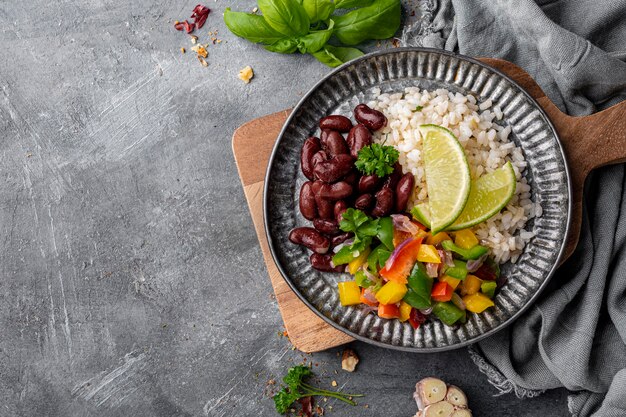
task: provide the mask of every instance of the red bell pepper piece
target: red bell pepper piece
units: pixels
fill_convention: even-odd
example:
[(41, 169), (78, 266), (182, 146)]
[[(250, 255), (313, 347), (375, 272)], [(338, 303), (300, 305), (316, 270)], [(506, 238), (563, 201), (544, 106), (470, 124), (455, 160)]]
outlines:
[(419, 328), (420, 325), (426, 321), (427, 317), (418, 310), (414, 308), (411, 311), (410, 315), (409, 320), (410, 325), (415, 329)]
[(432, 287), (431, 297), (434, 301), (443, 302), (450, 301), (452, 297), (454, 291), (452, 287), (448, 283), (444, 282), (438, 282)]
[(387, 261), (384, 267), (379, 271), (380, 275), (389, 281), (393, 281), (404, 284), (408, 282), (407, 278), (417, 260), (417, 257), (422, 240), (422, 238), (408, 238), (396, 248)]
[(395, 319), (400, 317), (400, 312), (399, 307), (395, 304), (379, 304), (378, 309), (378, 313), (379, 317), (387, 319)]

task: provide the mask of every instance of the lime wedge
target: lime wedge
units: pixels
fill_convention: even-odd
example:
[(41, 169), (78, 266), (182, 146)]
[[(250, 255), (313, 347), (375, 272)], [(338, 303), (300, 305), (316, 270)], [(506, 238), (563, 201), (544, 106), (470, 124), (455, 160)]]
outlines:
[[(499, 212), (508, 203), (515, 193), (516, 185), (516, 177), (511, 163), (507, 162), (504, 166), (493, 172), (482, 176), (478, 179), (471, 182), (471, 187), (468, 201), (462, 213), (452, 225), (446, 228), (446, 230), (453, 231), (460, 230), (472, 227), (488, 219)], [(430, 228), (430, 212), (428, 203), (421, 203), (411, 208), (411, 213), (415, 219), (425, 226)]]
[(472, 182), (468, 201), (462, 213), (448, 229), (453, 231), (472, 227), (486, 220), (499, 212), (511, 199), (515, 193), (516, 185), (516, 177), (511, 163), (507, 162), (504, 166), (490, 173), (484, 175)]
[(430, 212), (428, 203), (421, 203), (411, 208), (411, 213), (414, 219), (421, 223), (423, 225), (430, 229), (431, 228), (430, 219)]
[(428, 191), (430, 216), (432, 233), (435, 234), (449, 226), (457, 219), (464, 209), (469, 196), (471, 179), (468, 165), (463, 148), (452, 132), (438, 125), (428, 124), (418, 127), (422, 136), (424, 169)]

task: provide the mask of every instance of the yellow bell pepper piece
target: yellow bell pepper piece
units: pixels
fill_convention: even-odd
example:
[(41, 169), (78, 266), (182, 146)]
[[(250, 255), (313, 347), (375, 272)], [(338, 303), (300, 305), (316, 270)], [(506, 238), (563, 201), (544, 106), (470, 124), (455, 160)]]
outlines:
[(476, 294), (467, 295), (463, 297), (463, 301), (465, 304), (467, 310), (474, 313), (481, 313), (488, 308), (494, 306), (494, 302), (485, 295), (481, 293), (474, 293)]
[(421, 229), (419, 229), (415, 236), (415, 238), (421, 238), (425, 239), (431, 234)]
[(367, 249), (360, 253), (360, 255), (351, 261), (348, 265), (348, 270), (351, 275), (355, 275), (359, 268), (366, 262), (369, 255), (371, 251), (368, 247)]
[(441, 282), (445, 282), (453, 288), (453, 290), (457, 290), (456, 289), (461, 282), (461, 280), (447, 275), (444, 275), (438, 279)]
[(465, 229), (456, 232), (455, 237), (455, 244), (460, 247), (464, 249), (470, 249), (475, 246), (479, 244), (479, 242), (474, 233), (469, 229)]
[(360, 304), (360, 298), (361, 292), (359, 287), (355, 281), (348, 281), (344, 282), (339, 282), (338, 285), (339, 294), (340, 302), (342, 306), (347, 306)]
[(440, 232), (435, 235), (429, 235), (426, 241), (427, 244), (435, 246), (446, 240), (451, 240), (450, 236), (445, 232)]
[(402, 300), (402, 299), (408, 290), (406, 285), (394, 281), (390, 281), (381, 287), (381, 288), (375, 295), (376, 299), (382, 304), (394, 304)]
[(407, 303), (403, 301), (402, 301), (399, 308), (400, 314), (400, 318), (398, 319), (402, 322), (403, 322), (409, 319), (411, 313), (412, 307), (412, 306)]
[(417, 260), (421, 262), (432, 263), (441, 263), (441, 260), (436, 248), (434, 246), (426, 244), (421, 244), (417, 256)]
[(469, 273), (463, 281), (461, 285), (461, 295), (472, 295), (478, 293), (480, 290), (482, 280), (475, 276), (470, 274)]

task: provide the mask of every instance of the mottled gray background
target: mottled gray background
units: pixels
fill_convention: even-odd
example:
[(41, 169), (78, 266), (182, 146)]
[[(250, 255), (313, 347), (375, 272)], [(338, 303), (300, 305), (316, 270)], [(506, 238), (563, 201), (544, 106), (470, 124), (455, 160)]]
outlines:
[[(549, 392), (538, 398), (522, 401), (511, 395), (492, 397), (496, 391), (473, 366), (465, 349), (444, 354), (414, 355), (354, 344), (362, 360), (355, 374), (341, 372), (337, 349), (309, 356), (292, 350), (286, 338), (278, 336), (282, 325), (234, 165), (230, 142), (233, 130), (247, 120), (289, 107), (329, 69), (308, 56), (276, 55), (229, 35), (222, 22), (222, 10), (232, 2), (237, 10), (251, 10), (255, 1), (209, 2), (213, 11), (199, 35), (206, 41), (209, 30), (218, 29), (222, 44), (209, 47), (208, 69), (201, 66), (192, 54), (181, 55), (179, 47), (192, 47), (187, 36), (172, 29), (172, 21), (187, 17), (196, 2), (76, 0), (58, 1), (4, 1), (0, 5), (0, 183), (2, 240), (0, 254), (0, 416), (230, 416), (273, 415), (273, 404), (266, 396), (266, 380), (282, 375), (291, 364), (313, 359), (322, 385), (329, 387), (333, 378), (346, 389), (367, 394), (368, 408), (337, 405), (327, 415), (409, 416), (416, 412), (411, 391), (417, 379), (434, 373), (467, 390), (476, 416), (567, 416), (565, 390)], [(237, 71), (247, 65), (254, 67), (255, 79), (247, 86), (237, 78)]]

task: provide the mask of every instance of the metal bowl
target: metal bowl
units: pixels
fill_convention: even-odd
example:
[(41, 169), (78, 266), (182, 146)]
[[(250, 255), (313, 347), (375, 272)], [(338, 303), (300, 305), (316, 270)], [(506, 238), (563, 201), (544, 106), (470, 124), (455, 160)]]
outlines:
[[(284, 279), (305, 304), (329, 324), (357, 339), (380, 346), (407, 351), (426, 352), (449, 350), (473, 343), (492, 334), (508, 325), (533, 303), (552, 275), (560, 260), (567, 234), (571, 208), (570, 179), (565, 158), (557, 133), (538, 103), (514, 81), (499, 71), (475, 59), (439, 50), (420, 48), (400, 48), (372, 53), (337, 68), (315, 85), (299, 102), (284, 125), (272, 153), (265, 180), (264, 211), (266, 232), (273, 257)], [(495, 307), (481, 314), (469, 314), (466, 324), (449, 327), (437, 320), (427, 321), (415, 331), (408, 323), (380, 318), (360, 306), (342, 307), (339, 302), (336, 282), (351, 279), (347, 274), (320, 273), (311, 267), (307, 250), (289, 242), (287, 236), (292, 228), (309, 224), (299, 213), (298, 196), (300, 187), (306, 179), (300, 172), (299, 153), (304, 139), (317, 133), (319, 119), (330, 114), (343, 114), (350, 117), (356, 104), (375, 98), (373, 88), (379, 88), (383, 93), (403, 91), (408, 85), (430, 90), (445, 88), (451, 91), (474, 95), (480, 103), (488, 99), (503, 110), (504, 117), (501, 123), (512, 127), (510, 138), (523, 150), (528, 165), (526, 175), (531, 186), (532, 200), (541, 204), (543, 215), (529, 222), (527, 228), (537, 233), (527, 245), (516, 264), (505, 264), (501, 271), (509, 278), (495, 298)]]

